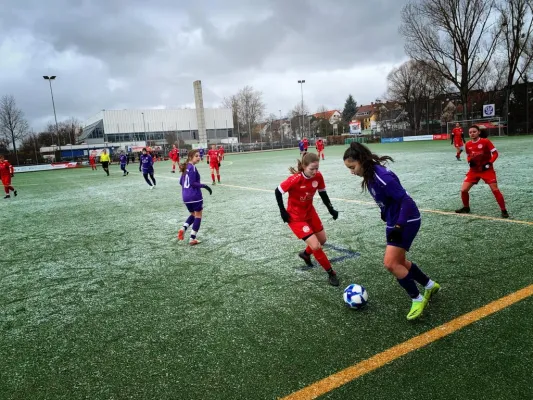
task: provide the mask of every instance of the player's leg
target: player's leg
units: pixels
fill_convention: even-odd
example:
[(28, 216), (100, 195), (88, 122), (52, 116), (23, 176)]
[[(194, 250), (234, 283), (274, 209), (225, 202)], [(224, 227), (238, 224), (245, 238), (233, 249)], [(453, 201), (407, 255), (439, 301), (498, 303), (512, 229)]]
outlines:
[(212, 180), (212, 184), (214, 185), (216, 184), (215, 179), (215, 168), (212, 166), (210, 166), (210, 171)]
[(3, 181), (2, 184), (3, 182), (4, 190), (6, 195), (5, 195), (4, 199), (10, 198), (9, 188), (9, 184), (7, 182)]
[(176, 161), (173, 160), (172, 163), (172, 171), (170, 172), (175, 173), (176, 165)]
[(323, 250), (319, 240), (316, 234), (312, 234), (312, 235), (304, 239), (307, 246), (306, 251), (310, 250), (318, 262), (322, 267), (328, 274), (328, 282), (333, 286), (339, 286), (339, 281), (335, 273), (327, 256)]
[(220, 183), (220, 176), (219, 167), (215, 167), (216, 174), (218, 183)]
[(190, 239), (189, 244), (191, 245), (195, 245), (200, 243), (201, 242), (197, 240), (197, 235), (200, 228), (202, 216), (202, 202), (198, 203), (193, 203), (197, 205), (197, 210), (199, 207), (199, 211), (194, 211), (194, 220), (192, 225)]
[(148, 178), (148, 173), (144, 173), (143, 171), (143, 176), (146, 182), (149, 186), (151, 189), (153, 186), (152, 184)]
[(154, 176), (154, 172), (153, 171), (149, 173), (149, 175), (153, 183), (154, 188), (156, 185), (156, 181)]
[(190, 214), (182, 226), (183, 227), (179, 229), (178, 234), (178, 240), (184, 240), (184, 235), (188, 227), (192, 225), (195, 219), (194, 211), (190, 211)]
[[(311, 210), (309, 224), (311, 231), (315, 232), (315, 234), (321, 246), (322, 246), (326, 243), (327, 237), (319, 216), (313, 206), (312, 212)], [(313, 265), (311, 260), (311, 256), (313, 253), (313, 251), (309, 245), (305, 249), (297, 255), (305, 261), (307, 266), (312, 267)]]
[(489, 183), (489, 186), (501, 210), (501, 214), (502, 218), (509, 218), (509, 216), (508, 212), (506, 208), (504, 197), (499, 188), (496, 181), (492, 183)]
[(384, 265), (387, 270), (396, 277), (397, 281), (408, 294), (412, 301), (411, 307), (407, 317), (408, 320), (412, 320), (420, 317), (425, 307), (426, 303), (423, 296), (420, 293), (412, 273), (405, 265), (405, 256), (406, 250), (400, 247), (391, 245), (387, 245), (384, 258)]
[(463, 183), (461, 189), (460, 194), (461, 192), (461, 198), (463, 205), (463, 207), (454, 211), (457, 213), (469, 213), (470, 211), (469, 198), (469, 192), (473, 185), (476, 184), (479, 179), (480, 178), (474, 178), (478, 180), (474, 182), (470, 181), (468, 175), (467, 177)]

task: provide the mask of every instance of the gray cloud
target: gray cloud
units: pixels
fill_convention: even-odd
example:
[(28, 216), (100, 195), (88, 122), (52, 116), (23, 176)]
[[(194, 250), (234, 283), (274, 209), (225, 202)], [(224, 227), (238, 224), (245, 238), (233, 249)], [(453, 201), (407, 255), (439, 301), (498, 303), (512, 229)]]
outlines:
[[(398, 34), (401, 8), (406, 1), (376, 0), (369, 2), (346, 0), (323, 1), (313, 0), (260, 0), (256, 1), (228, 0), (223, 2), (212, 0), (183, 1), (155, 0), (149, 3), (141, 0), (51, 0), (44, 2), (33, 0), (4, 0), (3, 9), (8, 11), (0, 13), (0, 94), (13, 94), (35, 127), (53, 117), (48, 83), (41, 78), (46, 74), (58, 75), (57, 81), (53, 83), (58, 115), (61, 119), (73, 116), (83, 119), (103, 108), (127, 108), (159, 106), (176, 107), (192, 103), (192, 81), (200, 78), (204, 83), (204, 97), (209, 106), (218, 104), (223, 96), (231, 95), (244, 85), (251, 84), (263, 90), (269, 110), (286, 112), (297, 102), (299, 89), (294, 82), (297, 76), (315, 77), (327, 83), (327, 87), (316, 81), (306, 86), (311, 110), (322, 104), (340, 106), (350, 91), (361, 103), (383, 95), (386, 72), (372, 75), (372, 82), (357, 76), (363, 68), (374, 65), (389, 66), (404, 59), (403, 43)], [(337, 72), (352, 70), (354, 75)], [(328, 77), (338, 77), (339, 81), (331, 81)]]

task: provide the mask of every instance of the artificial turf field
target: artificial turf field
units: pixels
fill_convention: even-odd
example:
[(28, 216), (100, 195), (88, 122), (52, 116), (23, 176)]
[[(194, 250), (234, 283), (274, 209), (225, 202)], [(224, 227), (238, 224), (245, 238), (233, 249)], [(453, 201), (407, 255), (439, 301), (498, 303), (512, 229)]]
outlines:
[[(287, 176), (299, 153), (294, 149), (268, 153), (226, 155), (221, 170), (223, 184), (214, 186), (212, 197), (204, 191), (205, 206), (198, 246), (176, 241), (176, 233), (188, 214), (180, 199), (179, 174), (170, 174), (170, 162), (155, 163), (157, 188), (149, 191), (136, 165), (129, 165), (130, 176), (122, 177), (117, 165), (111, 167), (111, 177), (90, 168), (17, 174), (13, 180), (19, 197), (0, 201), (1, 240), (0, 283), (0, 399), (240, 399), (311, 398), (310, 393), (329, 399), (533, 399), (533, 156), (533, 137), (492, 139), (501, 154), (494, 167), (512, 219), (502, 220), (491, 190), (483, 183), (471, 189), (471, 216), (457, 215), (452, 211), (460, 207), (459, 190), (468, 164), (456, 161), (453, 147), (446, 141), (371, 145), (372, 151), (394, 157), (392, 167), (422, 211), (422, 227), (408, 256), (443, 287), (418, 322), (408, 323), (409, 298), (382, 265), (385, 227), (369, 194), (360, 192), (360, 178), (351, 176), (341, 161), (345, 146), (325, 147), (326, 159), (320, 165), (332, 203), (341, 212), (338, 221), (333, 221), (317, 195), (314, 202), (326, 228), (329, 246), (326, 250), (341, 281), (340, 288), (331, 287), (320, 265), (306, 271), (296, 254), (304, 247), (281, 220), (273, 191)], [(358, 312), (343, 306), (342, 289), (352, 282), (366, 286), (370, 297), (366, 308)], [(523, 289), (521, 298), (486, 316), (479, 308)], [(438, 335), (456, 319), (474, 310), (473, 318), (440, 340)], [(369, 372), (350, 377), (346, 369), (356, 370), (373, 356), (375, 361)], [(206, 161), (198, 166), (204, 183), (211, 183)], [(393, 347), (412, 339), (413, 347), (401, 353)], [(430, 335), (426, 346), (420, 345), (420, 334)], [(317, 391), (297, 392), (313, 384)], [(328, 384), (320, 381), (336, 373)]]

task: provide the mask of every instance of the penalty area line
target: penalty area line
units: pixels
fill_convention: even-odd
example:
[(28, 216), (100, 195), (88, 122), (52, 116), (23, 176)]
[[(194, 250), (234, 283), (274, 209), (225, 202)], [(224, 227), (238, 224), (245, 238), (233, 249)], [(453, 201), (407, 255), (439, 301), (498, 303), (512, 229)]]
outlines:
[(433, 329), (390, 348), (372, 357), (331, 375), (285, 397), (280, 400), (303, 400), (314, 399), (342, 386), (360, 377), (380, 368), (389, 363), (405, 355), (428, 345), (497, 312), (533, 295), (533, 284), (494, 301), (450, 321)]

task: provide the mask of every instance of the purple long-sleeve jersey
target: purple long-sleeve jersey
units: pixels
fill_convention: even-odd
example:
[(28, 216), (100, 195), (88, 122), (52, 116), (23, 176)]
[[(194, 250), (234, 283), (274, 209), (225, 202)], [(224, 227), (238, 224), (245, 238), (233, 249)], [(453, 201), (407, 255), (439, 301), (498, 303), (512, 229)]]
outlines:
[(124, 165), (127, 164), (127, 156), (125, 154), (121, 154), (120, 157), (120, 164)]
[(141, 154), (140, 159), (140, 169), (141, 167), (143, 173), (149, 173), (154, 171), (153, 166), (153, 160), (150, 154)]
[(184, 203), (189, 203), (198, 202), (203, 200), (201, 189), (205, 186), (200, 182), (200, 175), (196, 167), (192, 163), (188, 163), (186, 172), (181, 176), (180, 180), (180, 184), (182, 187), (182, 197)]
[(380, 208), (382, 215), (388, 226), (392, 227), (397, 224), (400, 225), (420, 220), (421, 216), (417, 206), (413, 199), (409, 195), (402, 186), (398, 177), (390, 170), (380, 165), (376, 165), (374, 179), (368, 183), (368, 190)]

